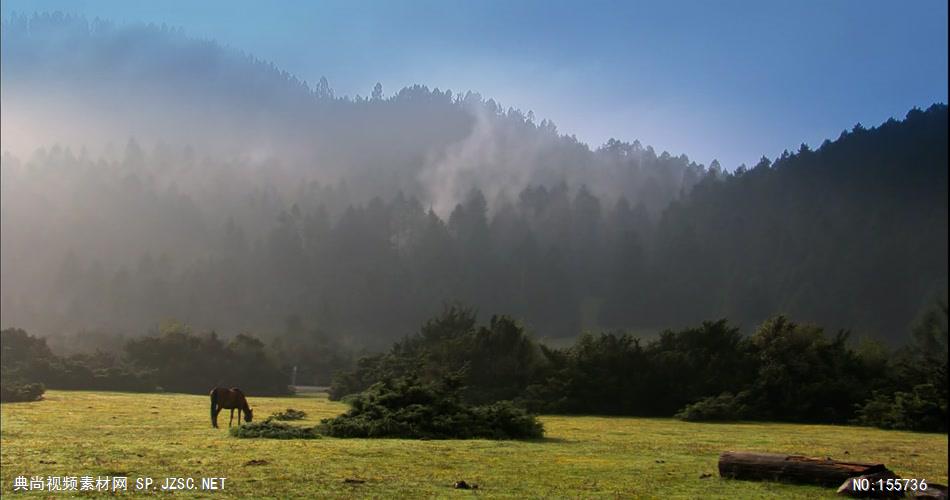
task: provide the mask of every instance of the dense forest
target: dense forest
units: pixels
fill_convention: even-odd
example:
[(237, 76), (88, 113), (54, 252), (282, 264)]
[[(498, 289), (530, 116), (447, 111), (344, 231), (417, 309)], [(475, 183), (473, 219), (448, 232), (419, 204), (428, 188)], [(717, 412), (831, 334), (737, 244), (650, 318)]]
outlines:
[(0, 167), (2, 203), (0, 323), (50, 337), (58, 349), (116, 346), (116, 336), (137, 337), (172, 319), (228, 336), (248, 331), (297, 343), (335, 342), (378, 349), (409, 333), (449, 301), (513, 315), (539, 338), (573, 338), (585, 330), (625, 330), (644, 334), (725, 317), (749, 329), (778, 314), (903, 345), (922, 312), (947, 295), (947, 106), (941, 103), (869, 129), (857, 124), (835, 140), (734, 169), (702, 164), (634, 142), (612, 140), (595, 149), (559, 132), (553, 124), (476, 94), (414, 86), (387, 96), (378, 84), (368, 97), (336, 96), (325, 78), (314, 86), (242, 53), (159, 26), (117, 27), (56, 14), (6, 20), (2, 32), (4, 153)]
[[(743, 325), (756, 324), (776, 312), (899, 342), (924, 307), (947, 294), (947, 107), (940, 105), (873, 129), (856, 128), (836, 141), (734, 172), (700, 170), (695, 187), (658, 214), (623, 196), (611, 202), (582, 185), (531, 186), (493, 207), (476, 188), (443, 219), (415, 196), (401, 195), (348, 206), (340, 187), (304, 183), (288, 198), (264, 189), (237, 190), (222, 180), (221, 191), (188, 195), (182, 188), (159, 181), (161, 168), (188, 168), (189, 162), (145, 153), (133, 142), (119, 162), (97, 161), (56, 147), (22, 162), (8, 156), (3, 161), (3, 322), (47, 333), (92, 329), (135, 334), (168, 318), (226, 331), (281, 331), (289, 321), (361, 341), (398, 339), (448, 301), (458, 300), (485, 310), (507, 311), (544, 337), (570, 337), (586, 329), (652, 330), (726, 316)], [(611, 144), (595, 153), (621, 162), (644, 151), (625, 144)]]

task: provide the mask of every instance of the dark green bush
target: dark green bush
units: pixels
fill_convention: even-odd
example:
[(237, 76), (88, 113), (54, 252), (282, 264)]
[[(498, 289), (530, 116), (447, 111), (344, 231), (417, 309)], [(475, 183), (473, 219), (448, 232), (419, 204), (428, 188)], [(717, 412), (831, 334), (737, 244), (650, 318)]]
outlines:
[(543, 438), (543, 426), (534, 415), (530, 414), (508, 401), (500, 401), (493, 404), (471, 407), (474, 423), (477, 427), (473, 430), (473, 435), (495, 439)]
[(416, 377), (410, 376), (375, 384), (362, 393), (352, 397), (347, 401), (352, 407), (348, 412), (335, 418), (322, 420), (321, 431), (329, 436), (356, 438), (391, 438), (470, 439), (475, 438), (498, 439), (533, 439), (543, 437), (543, 426), (535, 417), (505, 401), (483, 406), (469, 406), (463, 403), (459, 394), (461, 390), (460, 378), (449, 376), (435, 382), (422, 382)]
[(675, 414), (676, 418), (687, 421), (734, 421), (747, 418), (749, 411), (748, 407), (742, 403), (743, 395), (735, 396), (727, 391), (717, 396), (704, 398), (692, 404), (688, 405)]
[(0, 402), (27, 402), (39, 400), (45, 391), (44, 385), (40, 383), (30, 383), (4, 382), (0, 384)]
[(913, 329), (914, 341), (897, 352), (893, 359), (888, 360), (888, 385), (877, 390), (865, 403), (856, 406), (856, 416), (851, 423), (891, 429), (900, 429), (931, 432), (948, 432), (948, 347), (947, 304), (945, 299), (926, 312)]
[(470, 404), (481, 404), (513, 399), (522, 395), (533, 378), (537, 378), (544, 362), (539, 344), (529, 336), (522, 325), (509, 316), (493, 316), (487, 325), (477, 325), (474, 311), (458, 305), (447, 306), (441, 314), (426, 322), (417, 333), (395, 343), (388, 352), (361, 358), (353, 369), (337, 373), (333, 380), (329, 393), (331, 399), (336, 400), (363, 391), (379, 381), (388, 380), (414, 373), (427, 380), (433, 381), (450, 374), (460, 374), (465, 384), (460, 395)]
[(209, 389), (224, 380), (230, 386), (239, 387), (248, 394), (259, 395), (285, 395), (292, 392), (288, 386), (289, 376), (281, 371), (277, 363), (270, 356), (264, 344), (258, 338), (245, 334), (241, 334), (226, 342), (215, 333), (197, 334), (185, 325), (173, 323), (162, 326), (160, 334), (131, 340), (124, 345), (126, 360), (140, 370), (150, 372), (155, 383), (166, 391), (199, 394), (206, 394)]
[(945, 394), (943, 398), (932, 384), (923, 384), (914, 387), (912, 392), (905, 392), (899, 391), (892, 394), (877, 393), (857, 409), (857, 416), (852, 423), (889, 429), (899, 429), (917, 431), (944, 432), (948, 431), (947, 416), (947, 400)]
[(315, 439), (321, 437), (314, 427), (306, 427), (294, 426), (273, 421), (270, 417), (264, 421), (244, 424), (230, 429), (230, 435), (239, 438), (258, 438), (281, 439)]

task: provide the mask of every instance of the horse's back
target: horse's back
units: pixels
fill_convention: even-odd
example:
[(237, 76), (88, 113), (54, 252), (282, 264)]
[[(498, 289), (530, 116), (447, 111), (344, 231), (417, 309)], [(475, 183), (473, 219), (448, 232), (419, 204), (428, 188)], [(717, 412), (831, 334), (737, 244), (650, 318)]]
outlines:
[(233, 408), (243, 404), (246, 400), (244, 393), (239, 389), (235, 387), (230, 388), (216, 387), (211, 390), (211, 397), (217, 402), (215, 403), (224, 408)]

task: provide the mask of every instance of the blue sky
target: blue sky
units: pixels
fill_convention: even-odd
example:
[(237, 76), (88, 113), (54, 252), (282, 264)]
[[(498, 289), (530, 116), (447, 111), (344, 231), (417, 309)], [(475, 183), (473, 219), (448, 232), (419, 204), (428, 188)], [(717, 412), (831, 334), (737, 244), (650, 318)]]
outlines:
[(913, 108), (948, 101), (947, 6), (946, 0), (884, 1), (858, 0), (782, 1), (642, 1), (612, 2), (506, 1), (316, 2), (51, 0), (47, 1), (2, 0), (2, 15), (56, 10), (123, 23), (150, 22), (182, 27), (192, 37), (213, 39), (271, 61), (312, 84), (324, 74), (338, 94), (367, 95), (378, 80), (387, 94), (414, 83), (458, 91), (474, 90), (497, 101), (554, 120), (560, 129), (596, 147), (611, 137), (643, 143), (708, 164), (715, 157), (729, 170), (741, 163), (753, 164), (762, 154), (772, 157), (805, 141), (814, 146), (859, 122), (870, 127)]

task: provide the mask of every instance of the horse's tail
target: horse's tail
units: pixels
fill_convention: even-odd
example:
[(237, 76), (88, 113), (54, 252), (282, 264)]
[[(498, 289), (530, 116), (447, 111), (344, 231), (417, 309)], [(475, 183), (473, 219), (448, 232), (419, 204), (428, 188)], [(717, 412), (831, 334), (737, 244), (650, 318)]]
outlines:
[(217, 388), (213, 388), (210, 394), (210, 412), (212, 423), (214, 424), (216, 410), (218, 397), (218, 392)]

